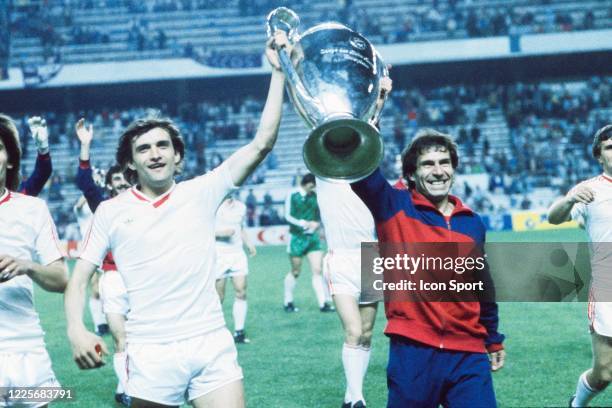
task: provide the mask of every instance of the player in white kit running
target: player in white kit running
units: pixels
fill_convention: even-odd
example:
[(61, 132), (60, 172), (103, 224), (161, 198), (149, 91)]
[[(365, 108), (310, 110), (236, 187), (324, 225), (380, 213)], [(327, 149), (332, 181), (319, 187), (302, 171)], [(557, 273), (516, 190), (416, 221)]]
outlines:
[(97, 367), (102, 361), (100, 353), (108, 353), (101, 338), (87, 331), (82, 322), (83, 306), (87, 281), (110, 248), (128, 292), (130, 307), (126, 324), (128, 365), (127, 393), (132, 397), (132, 407), (179, 406), (186, 398), (196, 407), (243, 407), (245, 403), (241, 370), (232, 336), (226, 328), (218, 295), (215, 290), (214, 264), (215, 256), (215, 213), (225, 196), (243, 183), (270, 151), (275, 143), (281, 116), (285, 77), (280, 68), (275, 47), (288, 47), (286, 35), (279, 33), (267, 42), (266, 55), (273, 68), (268, 96), (262, 114), (258, 130), (253, 140), (233, 154), (216, 169), (204, 175), (177, 184), (174, 180), (175, 173), (184, 156), (184, 145), (178, 129), (169, 121), (161, 119), (138, 120), (129, 126), (120, 138), (116, 161), (123, 167), (128, 181), (134, 185), (130, 190), (100, 204), (94, 216), (93, 224), (66, 291), (66, 310), (69, 337), (76, 363), (83, 369)]
[(329, 285), (336, 307), (344, 328), (345, 336), (342, 352), (342, 359), (346, 380), (346, 389), (343, 407), (365, 406), (365, 399), (363, 395), (363, 382), (370, 359), (372, 332), (377, 310), (376, 301), (362, 299), (361, 274), (361, 242), (373, 242), (377, 241), (374, 221), (370, 212), (366, 206), (352, 190), (349, 184), (331, 183), (317, 178), (317, 199), (327, 242), (328, 252), (323, 261), (323, 271)]
[(59, 384), (51, 367), (51, 361), (45, 347), (43, 330), (34, 307), (34, 281), (45, 290), (62, 293), (67, 283), (67, 276), (54, 223), (47, 207), (43, 200), (15, 192), (19, 184), (20, 151), (18, 133), (13, 121), (7, 116), (0, 114), (0, 407), (24, 406), (29, 407), (46, 406), (44, 402), (23, 403), (10, 397), (5, 387), (58, 387)]
[(606, 388), (612, 380), (612, 125), (607, 125), (599, 130), (595, 135), (592, 147), (593, 156), (602, 166), (603, 170), (602, 174), (579, 184), (569, 191), (566, 196), (556, 201), (549, 210), (548, 219), (551, 224), (558, 224), (572, 219), (576, 221), (586, 230), (590, 243), (590, 256), (592, 275), (588, 312), (592, 338), (593, 364), (592, 368), (583, 373), (579, 378), (575, 395), (570, 398), (570, 405), (574, 407), (585, 407), (595, 396)]
[(243, 246), (247, 248), (250, 256), (256, 255), (256, 249), (249, 240), (244, 230), (246, 214), (246, 206), (231, 194), (223, 202), (217, 211), (215, 228), (216, 244), (216, 261), (215, 266), (216, 288), (222, 303), (225, 295), (225, 285), (227, 280), (231, 278), (235, 293), (233, 308), (233, 316), (235, 329), (234, 334), (234, 342), (239, 343), (250, 343), (244, 330), (248, 307), (246, 290), (247, 286), (248, 262)]

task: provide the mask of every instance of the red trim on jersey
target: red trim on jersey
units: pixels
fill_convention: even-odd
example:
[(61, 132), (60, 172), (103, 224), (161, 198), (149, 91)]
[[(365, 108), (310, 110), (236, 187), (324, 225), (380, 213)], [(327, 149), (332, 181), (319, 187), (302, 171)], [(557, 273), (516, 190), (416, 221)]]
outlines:
[(90, 161), (88, 160), (79, 160), (79, 167), (82, 169), (89, 169), (90, 167)]
[(5, 188), (5, 195), (0, 201), (0, 205), (10, 200), (11, 198), (11, 191)]
[(50, 213), (48, 215), (48, 221), (50, 222), (52, 233), (53, 238), (57, 249), (62, 257), (62, 258), (66, 256), (66, 255), (62, 249), (62, 247), (60, 244), (59, 238), (57, 234), (57, 230), (53, 220)]
[(167, 201), (174, 188), (176, 185), (175, 183), (170, 189), (155, 201), (151, 200), (141, 193), (134, 187), (130, 190), (139, 200), (148, 202), (152, 203), (153, 207), (157, 208)]
[(83, 247), (81, 251), (82, 254), (86, 249), (90, 238), (92, 233), (94, 218), (95, 220), (95, 214), (94, 214), (85, 238), (83, 241)]
[(154, 207), (157, 208), (163, 204), (163, 203), (167, 201), (170, 195), (169, 192), (167, 195), (163, 197), (153, 204)]
[(137, 191), (135, 188), (133, 188), (130, 190), (134, 195), (135, 197), (142, 201), (144, 201), (148, 202), (150, 200), (148, 199), (139, 193)]
[(604, 174), (602, 174), (603, 179), (607, 180), (608, 182), (612, 182), (612, 178), (609, 177)]

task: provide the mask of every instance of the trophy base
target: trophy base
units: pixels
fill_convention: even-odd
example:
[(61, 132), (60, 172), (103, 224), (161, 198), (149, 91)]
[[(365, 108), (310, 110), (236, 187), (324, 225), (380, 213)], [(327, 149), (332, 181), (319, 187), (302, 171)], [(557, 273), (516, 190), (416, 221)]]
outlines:
[(303, 151), (304, 161), (308, 169), (316, 176), (329, 182), (350, 183), (358, 181), (368, 176), (377, 168), (383, 156), (383, 146), (382, 139), (377, 129), (369, 123), (353, 118), (338, 118), (324, 123), (313, 130), (307, 139)]

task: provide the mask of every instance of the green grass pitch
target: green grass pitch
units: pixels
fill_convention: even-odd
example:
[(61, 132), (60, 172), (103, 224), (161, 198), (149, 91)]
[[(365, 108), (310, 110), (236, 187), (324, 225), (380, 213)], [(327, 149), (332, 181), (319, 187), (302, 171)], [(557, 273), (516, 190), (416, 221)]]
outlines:
[[(335, 314), (323, 314), (318, 311), (311, 287), (309, 270), (306, 266), (296, 288), (296, 302), (301, 310), (295, 314), (286, 314), (282, 309), (282, 280), (289, 267), (284, 247), (259, 247), (259, 254), (251, 260), (249, 280), (249, 312), (247, 320), (247, 330), (252, 342), (238, 347), (240, 363), (244, 370), (247, 405), (251, 407), (339, 407), (344, 394), (344, 379), (341, 361), (341, 347), (343, 338), (340, 321)], [(586, 303), (500, 303), (500, 329), (506, 336), (507, 361), (504, 370), (493, 375), (500, 407), (566, 406), (569, 396), (573, 393), (578, 375), (588, 367), (591, 361), (590, 338), (587, 328)], [(111, 358), (107, 359), (107, 366), (96, 370), (80, 371), (72, 360), (66, 333), (62, 296), (37, 290), (36, 307), (41, 317), (54, 369), (62, 385), (75, 388), (76, 402), (69, 404), (54, 404), (76, 407), (112, 407), (115, 382)], [(365, 382), (365, 394), (369, 407), (384, 407), (386, 403), (386, 368), (388, 341), (382, 333), (385, 323), (381, 306), (375, 329), (372, 358)], [(568, 241), (585, 240), (582, 231), (561, 230), (523, 233), (490, 233), (488, 239), (492, 241)], [(230, 288), (225, 304), (227, 323), (232, 328), (231, 314), (232, 292)], [(612, 405), (612, 391), (595, 399), (597, 405)], [(111, 347), (111, 337), (106, 337), (107, 342)]]

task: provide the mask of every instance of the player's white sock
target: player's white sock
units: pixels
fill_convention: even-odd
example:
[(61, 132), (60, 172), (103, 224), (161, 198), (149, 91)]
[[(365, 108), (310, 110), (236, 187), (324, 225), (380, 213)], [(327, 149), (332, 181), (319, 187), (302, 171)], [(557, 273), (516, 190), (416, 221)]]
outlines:
[(106, 320), (102, 310), (102, 304), (100, 300), (90, 296), (89, 301), (89, 308), (92, 319), (96, 331), (99, 325), (106, 324)]
[(233, 315), (235, 327), (236, 332), (244, 329), (245, 323), (248, 307), (247, 301), (244, 299), (235, 298), (233, 306)]
[(115, 373), (118, 379), (118, 382), (116, 390), (117, 394), (125, 393), (126, 387), (127, 378), (126, 361), (126, 352), (119, 352), (114, 354), (113, 359), (113, 365)]
[(328, 280), (322, 274), (322, 278), (325, 296), (325, 301), (331, 304), (333, 302), (330, 290), (330, 286)]
[(586, 407), (588, 404), (601, 390), (596, 390), (592, 388), (588, 383), (586, 378), (587, 370), (579, 377), (576, 390), (576, 395), (572, 403), (572, 407)]
[(324, 306), (325, 302), (325, 291), (322, 277), (319, 275), (313, 275), (312, 278), (312, 285), (320, 308)]
[(369, 347), (361, 346), (359, 347), (362, 366), (362, 376), (364, 379), (369, 365), (369, 364), (371, 352), (371, 348)]
[(284, 283), (284, 304), (286, 305), (291, 302), (293, 302), (293, 292), (296, 285), (296, 279), (292, 273), (290, 271), (285, 278)]
[[(342, 359), (347, 385), (349, 397), (349, 401), (356, 402), (363, 399), (362, 388), (363, 384), (362, 367), (360, 352), (360, 348), (357, 346), (352, 346), (345, 343), (344, 342), (342, 352)], [(348, 402), (345, 396), (345, 402)]]

